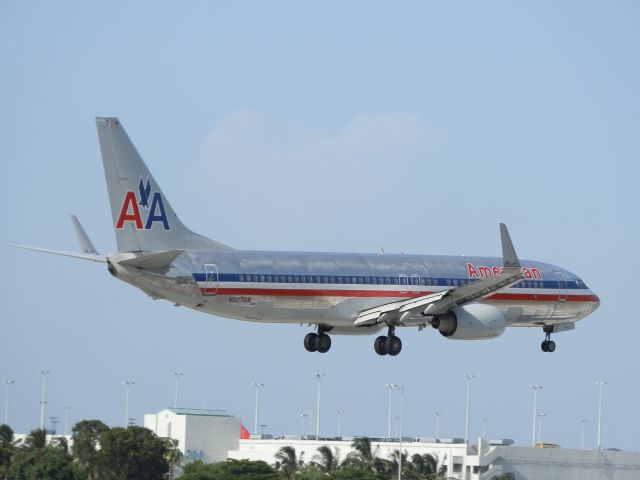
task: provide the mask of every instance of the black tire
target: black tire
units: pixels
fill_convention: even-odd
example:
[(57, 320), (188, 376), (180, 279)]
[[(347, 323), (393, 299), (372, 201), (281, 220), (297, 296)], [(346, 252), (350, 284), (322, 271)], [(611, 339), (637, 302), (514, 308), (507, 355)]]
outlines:
[(377, 354), (382, 356), (387, 354), (386, 346), (387, 338), (386, 336), (378, 336), (374, 342), (374, 349)]
[(316, 337), (319, 336), (315, 333), (312, 332), (307, 334), (304, 338), (304, 345), (305, 349), (309, 352), (313, 352), (317, 351), (316, 344)]
[(317, 344), (318, 346), (317, 351), (320, 353), (324, 353), (328, 352), (331, 347), (331, 340), (330, 336), (325, 333), (321, 333), (319, 337)]
[(389, 337), (386, 343), (386, 349), (389, 355), (394, 356), (398, 355), (402, 349), (402, 343), (400, 338), (394, 335)]
[(548, 341), (546, 340), (541, 343), (541, 350), (544, 352), (548, 352)]
[(550, 340), (547, 345), (547, 352), (553, 352), (556, 350), (556, 346), (555, 342)]

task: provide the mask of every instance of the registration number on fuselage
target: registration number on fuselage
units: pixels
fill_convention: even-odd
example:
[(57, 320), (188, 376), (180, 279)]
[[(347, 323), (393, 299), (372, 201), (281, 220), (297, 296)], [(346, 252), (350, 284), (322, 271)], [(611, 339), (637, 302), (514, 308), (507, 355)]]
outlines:
[(232, 296), (228, 297), (228, 303), (241, 304), (251, 304), (252, 302), (252, 297), (246, 296)]

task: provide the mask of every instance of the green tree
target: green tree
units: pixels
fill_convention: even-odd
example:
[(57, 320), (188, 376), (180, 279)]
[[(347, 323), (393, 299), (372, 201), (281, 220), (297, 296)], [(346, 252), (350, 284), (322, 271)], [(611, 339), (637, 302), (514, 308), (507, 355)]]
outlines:
[(515, 475), (512, 473), (503, 473), (505, 474), (497, 475), (491, 477), (491, 480), (515, 480)]
[(164, 442), (150, 430), (143, 427), (131, 426), (127, 428), (115, 428), (104, 431), (100, 438), (100, 458), (99, 463), (103, 469), (99, 478), (106, 480), (156, 480), (161, 478), (169, 472), (169, 466), (166, 459), (167, 449)]
[(386, 465), (388, 474), (393, 477), (397, 477), (399, 468), (401, 462), (402, 468), (402, 476), (408, 478), (415, 478), (415, 475), (413, 471), (413, 465), (408, 460), (408, 455), (405, 450), (401, 455), (399, 449), (395, 449), (391, 455), (391, 459), (387, 461)]
[(46, 429), (37, 429), (31, 431), (24, 441), (24, 447), (29, 450), (40, 450), (46, 447)]
[(6, 480), (9, 470), (11, 464), (11, 460), (15, 450), (14, 435), (13, 430), (8, 425), (4, 424), (0, 426), (0, 480)]
[(178, 446), (178, 440), (166, 437), (161, 439), (164, 443), (167, 451), (165, 458), (170, 468), (170, 478), (173, 479), (174, 477), (176, 467), (180, 462), (183, 456)]
[(349, 453), (345, 462), (347, 466), (350, 466), (367, 470), (378, 473), (383, 473), (386, 469), (386, 462), (377, 456), (378, 449), (373, 450), (370, 439), (367, 437), (360, 437), (353, 440), (351, 446), (353, 451)]
[(184, 467), (183, 474), (177, 480), (276, 480), (280, 479), (280, 475), (270, 466), (266, 462), (260, 461), (239, 460), (229, 459), (225, 461), (213, 464), (206, 464), (200, 461), (190, 463)]
[(75, 480), (78, 478), (72, 465), (73, 460), (71, 456), (62, 449), (54, 446), (46, 446), (42, 448), (32, 448), (25, 444), (17, 449), (14, 454), (7, 478), (9, 480)]
[(334, 472), (327, 477), (332, 480), (379, 480), (380, 476), (376, 473), (370, 470), (353, 466), (343, 466), (338, 470)]
[(443, 465), (438, 469), (438, 457), (430, 454), (414, 454), (411, 458), (411, 462), (416, 479), (433, 480), (437, 480), (445, 477), (446, 471), (446, 465)]
[(74, 425), (72, 432), (73, 446), (72, 451), (82, 471), (86, 472), (89, 480), (96, 480), (100, 477), (100, 473), (103, 468), (102, 461), (102, 455), (99, 449), (100, 439), (105, 432), (109, 431), (109, 427), (99, 420), (84, 420)]
[(318, 452), (313, 458), (313, 463), (321, 472), (326, 473), (331, 473), (335, 471), (339, 468), (340, 464), (339, 455), (339, 449), (336, 448), (332, 451), (330, 447), (323, 445), (318, 448), (317, 451)]
[(290, 446), (282, 446), (275, 455), (276, 463), (275, 468), (281, 472), (286, 479), (290, 479), (294, 478), (295, 474), (304, 464), (301, 453), (300, 458), (298, 458), (294, 447)]

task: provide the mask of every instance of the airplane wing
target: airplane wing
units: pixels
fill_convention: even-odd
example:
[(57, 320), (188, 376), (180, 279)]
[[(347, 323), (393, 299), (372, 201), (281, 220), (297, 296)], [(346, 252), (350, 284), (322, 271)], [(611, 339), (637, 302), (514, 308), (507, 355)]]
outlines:
[(478, 280), (469, 284), (397, 302), (382, 305), (360, 312), (353, 325), (369, 325), (384, 322), (392, 324), (421, 324), (426, 323), (424, 317), (443, 314), (452, 308), (464, 305), (485, 297), (501, 289), (518, 283), (523, 277), (521, 267), (507, 229), (506, 225), (500, 224), (501, 239), (503, 256), (503, 269), (500, 274)]

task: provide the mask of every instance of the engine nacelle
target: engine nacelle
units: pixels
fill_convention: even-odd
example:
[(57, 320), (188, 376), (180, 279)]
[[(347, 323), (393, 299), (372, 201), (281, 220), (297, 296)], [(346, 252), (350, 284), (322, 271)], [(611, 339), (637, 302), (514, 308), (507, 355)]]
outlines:
[(432, 320), (432, 326), (438, 329), (441, 334), (450, 339), (474, 340), (479, 339), (486, 339), (498, 337), (504, 332), (506, 325), (504, 316), (500, 310), (490, 305), (480, 304), (477, 303), (455, 308), (443, 315), (438, 316)]

